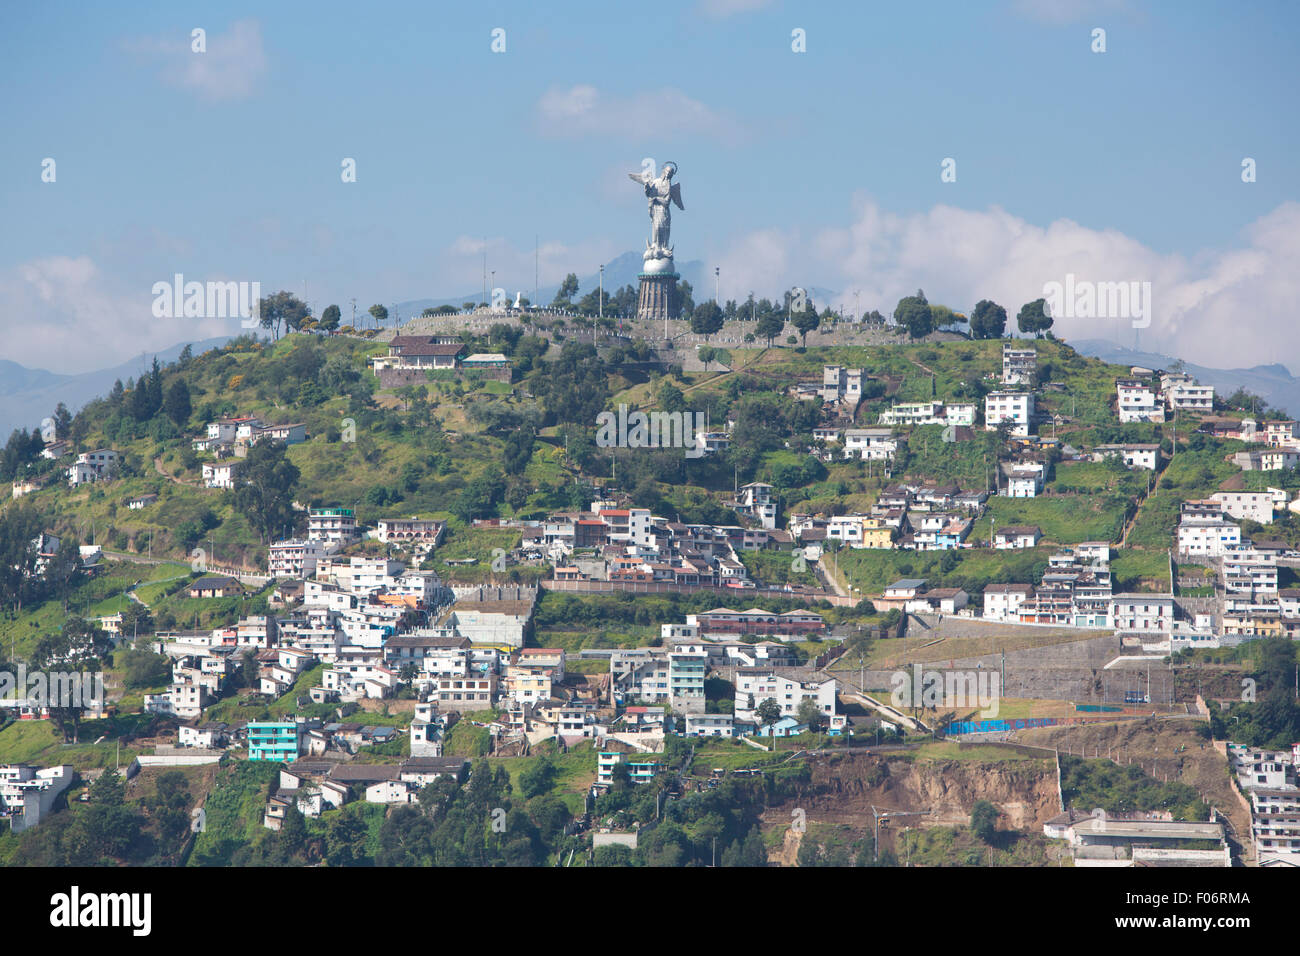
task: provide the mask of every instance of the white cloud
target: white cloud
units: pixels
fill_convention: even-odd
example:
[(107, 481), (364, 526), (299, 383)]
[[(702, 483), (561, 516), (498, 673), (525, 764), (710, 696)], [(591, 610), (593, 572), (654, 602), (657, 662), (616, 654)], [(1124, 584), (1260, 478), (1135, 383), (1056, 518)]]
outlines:
[[(571, 271), (583, 276), (596, 272), (600, 266), (626, 250), (607, 240), (592, 240), (574, 244), (555, 242), (542, 243), (538, 248), (514, 248), (502, 237), (488, 238), (461, 236), (451, 243), (445, 256), (440, 257), (440, 268), (432, 287), (454, 294), (464, 294), (471, 290), (482, 291), (485, 248), (487, 253), (487, 269), (495, 272), (495, 279), (489, 274), (488, 283), (504, 289), (512, 299), (518, 291), (532, 299), (535, 279), (543, 287), (557, 284)], [(423, 283), (429, 288), (426, 276)]]
[(710, 136), (729, 143), (740, 142), (746, 135), (743, 126), (731, 116), (713, 109), (675, 88), (665, 88), (624, 97), (607, 93), (587, 84), (579, 84), (566, 88), (552, 88), (545, 92), (536, 104), (536, 118), (541, 134), (553, 136), (595, 136), (642, 140), (653, 131), (656, 138), (671, 135)]
[[(806, 243), (795, 231), (768, 229), (741, 238), (721, 259), (726, 296), (740, 298), (751, 288), (769, 297), (795, 284), (818, 284), (840, 289), (828, 304), (853, 306), (855, 290), (861, 310), (876, 308), (888, 315), (899, 298), (923, 287), (930, 299), (967, 313), (980, 298), (990, 298), (1008, 308), (1010, 328), (1021, 305), (1043, 295), (1045, 282), (1063, 282), (1071, 272), (1079, 282), (1151, 282), (1152, 322), (1140, 332), (1141, 345), (1212, 367), (1245, 367), (1280, 361), (1300, 370), (1300, 338), (1291, 333), (1293, 304), (1300, 299), (1300, 273), (1293, 265), (1300, 257), (1300, 203), (1286, 203), (1244, 229), (1241, 248), (1207, 251), (1193, 258), (1159, 253), (1117, 230), (1096, 230), (1065, 219), (1039, 227), (997, 207), (978, 212), (940, 204), (922, 213), (899, 215), (886, 212), (870, 199), (859, 199), (850, 226), (823, 230)], [(1131, 320), (1056, 317), (1054, 331), (1066, 339), (1104, 338), (1132, 346), (1134, 334)]]
[(6, 343), (5, 356), (28, 367), (49, 369), (62, 373), (75, 373), (113, 366), (144, 352), (164, 349), (180, 341), (194, 341), (225, 334), (239, 334), (238, 320), (156, 319), (152, 314), (151, 283), (128, 289), (114, 282), (87, 256), (71, 257), (57, 256), (29, 261), (0, 274), (0, 335)]
[(234, 22), (225, 34), (207, 33), (205, 52), (193, 52), (190, 36), (138, 38), (127, 42), (126, 47), (132, 52), (165, 61), (162, 76), (169, 84), (193, 91), (206, 100), (214, 102), (243, 99), (251, 96), (267, 68), (267, 58), (263, 45), (261, 26), (257, 20), (248, 19)]

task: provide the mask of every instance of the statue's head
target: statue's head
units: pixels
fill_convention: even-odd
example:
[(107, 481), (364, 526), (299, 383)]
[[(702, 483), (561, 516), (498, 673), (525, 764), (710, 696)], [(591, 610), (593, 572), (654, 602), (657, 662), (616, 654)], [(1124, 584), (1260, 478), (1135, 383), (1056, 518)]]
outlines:
[(664, 163), (662, 174), (665, 178), (671, 179), (677, 171), (677, 165), (670, 161)]

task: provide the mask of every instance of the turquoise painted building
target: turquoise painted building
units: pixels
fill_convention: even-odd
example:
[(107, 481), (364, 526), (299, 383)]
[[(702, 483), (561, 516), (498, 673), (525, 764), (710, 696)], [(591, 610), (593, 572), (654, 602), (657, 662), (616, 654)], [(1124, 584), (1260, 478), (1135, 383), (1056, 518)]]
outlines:
[(271, 722), (251, 722), (247, 725), (249, 756), (249, 760), (260, 761), (291, 762), (301, 757), (301, 734), (300, 725), (293, 721), (273, 721)]

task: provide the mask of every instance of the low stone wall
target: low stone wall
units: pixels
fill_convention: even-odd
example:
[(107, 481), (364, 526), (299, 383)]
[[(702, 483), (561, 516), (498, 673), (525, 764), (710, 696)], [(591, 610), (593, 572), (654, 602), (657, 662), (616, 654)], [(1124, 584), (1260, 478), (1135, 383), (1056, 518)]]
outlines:
[[(508, 383), (511, 381), (511, 369), (471, 369), (439, 370), (432, 380), (425, 369), (381, 369), (376, 372), (380, 386), (383, 390), (413, 385), (430, 384), (445, 380), (462, 381), (471, 376), (476, 376), (488, 381), (500, 381)], [(447, 376), (442, 379), (437, 376)]]

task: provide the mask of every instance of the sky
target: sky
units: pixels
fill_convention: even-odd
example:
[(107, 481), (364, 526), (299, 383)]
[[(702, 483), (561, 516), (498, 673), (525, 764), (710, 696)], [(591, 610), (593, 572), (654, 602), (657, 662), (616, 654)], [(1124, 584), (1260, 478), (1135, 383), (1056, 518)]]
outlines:
[[(53, 1), (8, 9), (0, 36), (0, 211), (0, 358), (64, 373), (103, 368), (156, 348), (238, 331), (238, 319), (155, 317), (155, 282), (243, 281), (304, 296), (317, 314), (331, 302), (350, 309), (480, 291), (486, 259), (495, 286), (531, 294), (536, 256), (542, 286), (643, 247), (648, 228), (644, 195), (625, 173), (673, 160), (686, 211), (673, 211), (676, 257), (719, 268), (722, 299), (779, 295), (794, 285), (837, 290), (829, 305), (891, 313), (899, 297), (924, 289), (928, 298), (964, 312), (988, 297), (1015, 313), (1053, 282), (1150, 282), (1150, 327), (1135, 329), (1129, 316), (1057, 315), (1056, 331), (1067, 338), (1105, 338), (1220, 368), (1282, 362), (1300, 373), (1300, 340), (1292, 314), (1300, 292), (1300, 134), (1295, 123), (1300, 6), (1291, 1), (987, 0), (897, 3), (698, 0), (652, 3), (134, 3), (121, 6)], [(344, 161), (355, 162), (355, 182), (344, 182)]]

